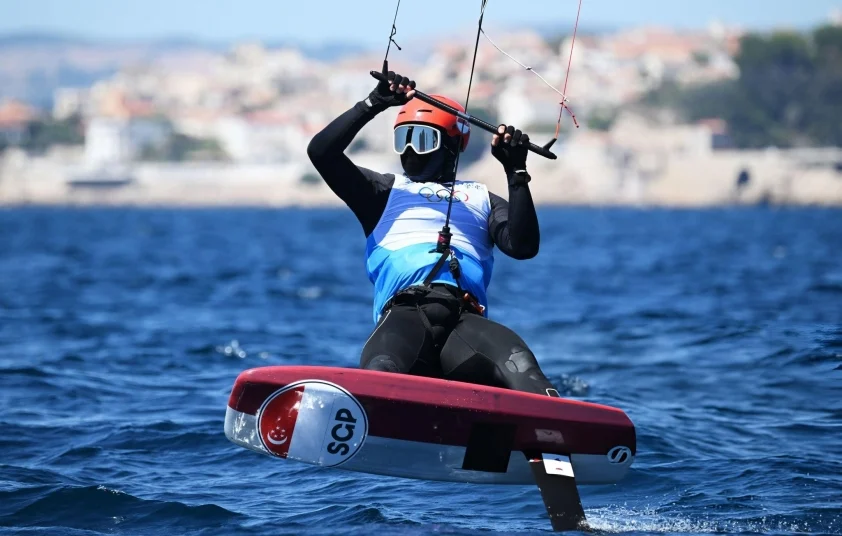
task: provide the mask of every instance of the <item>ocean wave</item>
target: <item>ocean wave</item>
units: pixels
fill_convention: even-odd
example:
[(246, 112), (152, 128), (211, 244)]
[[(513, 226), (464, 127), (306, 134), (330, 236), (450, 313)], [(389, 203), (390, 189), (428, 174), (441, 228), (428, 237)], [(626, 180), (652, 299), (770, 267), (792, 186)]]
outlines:
[(13, 527), (62, 527), (84, 530), (113, 532), (115, 528), (125, 530), (134, 527), (151, 527), (175, 523), (186, 528), (199, 528), (227, 523), (243, 518), (243, 515), (212, 504), (189, 505), (181, 502), (143, 499), (103, 485), (79, 487), (63, 487), (42, 493), (27, 504), (16, 511), (0, 519), (0, 526)]
[[(108, 210), (0, 210), (0, 242), (0, 281), (13, 291), (0, 296), (0, 532), (41, 534), (368, 535), (381, 532), (401, 536), (436, 534), (547, 534), (549, 522), (536, 486), (477, 486), (396, 479), (315, 467), (258, 454), (230, 443), (222, 433), (225, 409), (234, 379), (246, 368), (273, 365), (357, 366), (360, 351), (371, 329), (371, 290), (363, 265), (364, 236), (348, 211)], [(595, 533), (841, 534), (842, 453), (839, 448), (842, 311), (838, 304), (838, 267), (822, 244), (842, 243), (842, 212), (826, 212), (819, 223), (812, 211), (678, 211), (550, 209), (541, 212), (542, 253), (524, 264), (498, 254), (489, 294), (491, 318), (512, 327), (534, 350), (545, 373), (564, 396), (622, 407), (636, 425), (638, 451), (628, 477), (616, 486), (585, 486), (579, 491)], [(772, 258), (777, 247), (786, 247), (785, 259)]]

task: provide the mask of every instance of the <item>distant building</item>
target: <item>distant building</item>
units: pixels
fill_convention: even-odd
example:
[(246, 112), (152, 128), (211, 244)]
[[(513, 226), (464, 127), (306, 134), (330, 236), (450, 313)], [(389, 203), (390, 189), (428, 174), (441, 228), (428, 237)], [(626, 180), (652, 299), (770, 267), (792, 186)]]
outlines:
[(168, 122), (156, 119), (144, 118), (121, 118), (100, 117), (91, 119), (87, 126), (85, 140), (85, 163), (90, 167), (100, 167), (116, 164), (122, 164), (136, 160), (142, 156), (145, 151), (152, 149), (159, 149), (166, 144), (172, 133), (172, 128)]
[(610, 132), (611, 144), (639, 154), (650, 152), (650, 153), (683, 155), (706, 155), (716, 150), (733, 148), (733, 143), (728, 133), (726, 121), (716, 118), (705, 119), (692, 124), (661, 124), (651, 119), (632, 112), (624, 112), (619, 115)]
[(21, 102), (13, 100), (0, 101), (0, 146), (15, 146), (23, 144), (26, 140), (27, 127), (30, 122), (37, 118), (37, 114), (34, 109)]
[(91, 89), (85, 139), (84, 161), (88, 167), (96, 167), (127, 163), (141, 158), (146, 152), (163, 148), (171, 138), (173, 129), (169, 120), (158, 113), (156, 106), (152, 101), (131, 96), (123, 87), (100, 84)]
[(218, 134), (219, 123), (223, 116), (215, 111), (201, 108), (180, 110), (169, 117), (175, 132), (195, 138), (205, 139), (216, 138)]
[(226, 153), (234, 162), (246, 164), (274, 164), (306, 160), (306, 146), (309, 141), (297, 119), (288, 113), (268, 110), (250, 114), (246, 116), (233, 116), (221, 119), (218, 123), (216, 136)]
[[(657, 88), (666, 81), (674, 81), (683, 85), (694, 85), (738, 77), (738, 68), (731, 57), (738, 43), (740, 32), (715, 24), (707, 31), (678, 31), (667, 28), (649, 27), (635, 28), (604, 36), (584, 36), (577, 40), (573, 49), (571, 72), (573, 102), (585, 109), (598, 106), (620, 106), (637, 99), (647, 91)], [(558, 55), (563, 62), (571, 54), (572, 39), (568, 38), (561, 43)]]
[(130, 153), (129, 148), (128, 134), (125, 121), (111, 118), (95, 118), (88, 123), (85, 136), (85, 161), (89, 166), (94, 167), (127, 161)]
[[(509, 83), (499, 94), (497, 100), (497, 109), (499, 122), (513, 125), (533, 135), (537, 133), (554, 133), (560, 109), (561, 96), (542, 84), (522, 78), (512, 79)], [(565, 115), (568, 120), (569, 115)]]

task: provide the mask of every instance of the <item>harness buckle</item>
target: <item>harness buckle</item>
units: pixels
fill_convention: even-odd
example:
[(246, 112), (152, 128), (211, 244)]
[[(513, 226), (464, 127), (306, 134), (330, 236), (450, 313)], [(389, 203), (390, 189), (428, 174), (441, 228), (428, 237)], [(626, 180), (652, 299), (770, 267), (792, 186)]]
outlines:
[(449, 252), (452, 235), (449, 226), (444, 226), (441, 231), (439, 231), (436, 248), (430, 252), (435, 252), (444, 254)]
[(485, 307), (478, 302), (472, 295), (465, 291), (463, 298), (463, 302), (464, 301), (476, 311), (481, 315), (483, 315), (485, 311)]

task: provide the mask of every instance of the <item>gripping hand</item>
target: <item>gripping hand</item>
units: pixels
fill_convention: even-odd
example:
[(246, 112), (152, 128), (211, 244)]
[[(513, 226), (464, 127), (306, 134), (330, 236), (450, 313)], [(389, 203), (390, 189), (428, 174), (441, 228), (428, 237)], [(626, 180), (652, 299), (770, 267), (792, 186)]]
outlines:
[(528, 150), (529, 140), (529, 136), (512, 126), (500, 125), (497, 132), (492, 139), (492, 154), (503, 166), (507, 174), (510, 174), (526, 170), (526, 161)]
[(369, 100), (373, 107), (384, 109), (395, 106), (401, 106), (407, 103), (415, 94), (416, 83), (408, 78), (392, 71), (385, 73), (389, 82), (379, 82), (375, 89), (369, 94)]

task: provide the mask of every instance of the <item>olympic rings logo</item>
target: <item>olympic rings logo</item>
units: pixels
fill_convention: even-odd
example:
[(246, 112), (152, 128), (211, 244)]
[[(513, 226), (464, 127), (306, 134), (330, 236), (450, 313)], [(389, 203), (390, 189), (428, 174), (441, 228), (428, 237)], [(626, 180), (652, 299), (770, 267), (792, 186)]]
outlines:
[[(436, 191), (428, 187), (424, 187), (419, 190), (418, 194), (423, 197), (429, 202), (442, 202), (440, 201), (449, 202), (450, 200), (450, 190), (446, 189), (440, 189)], [(455, 191), (453, 202), (468, 202), (469, 197), (467, 193), (460, 191)]]

